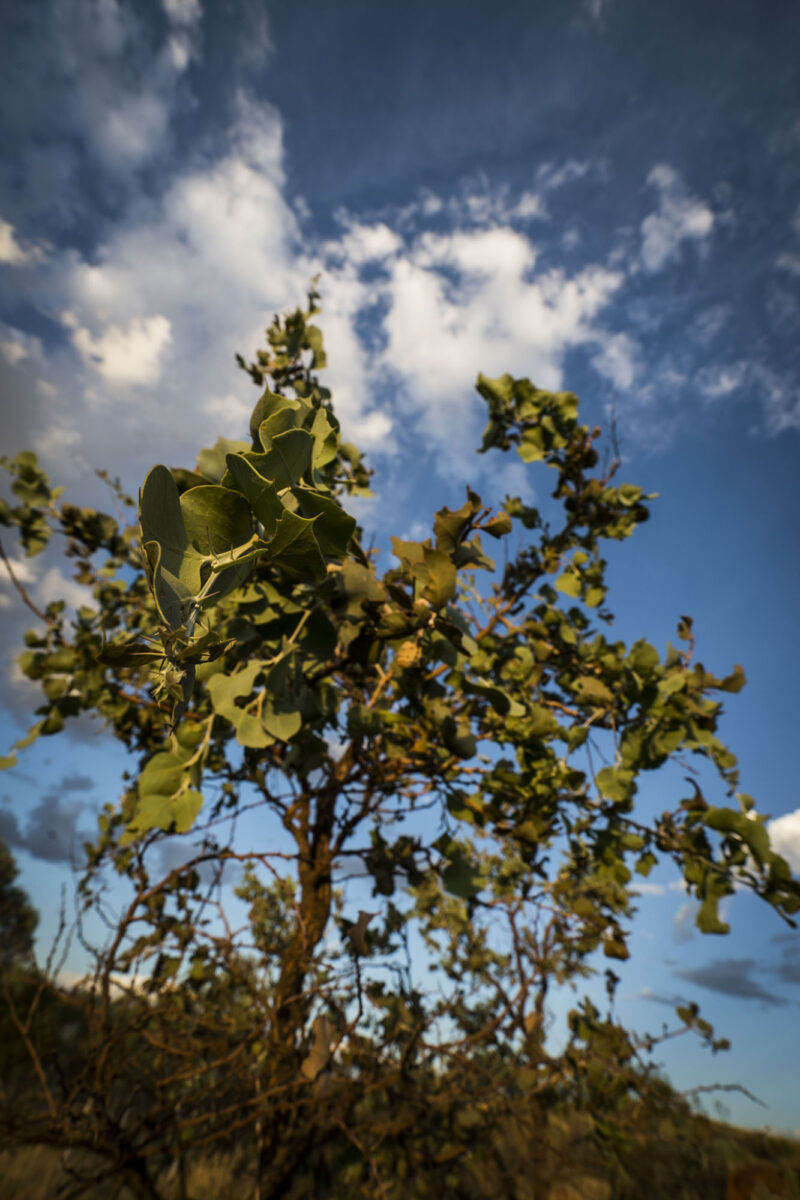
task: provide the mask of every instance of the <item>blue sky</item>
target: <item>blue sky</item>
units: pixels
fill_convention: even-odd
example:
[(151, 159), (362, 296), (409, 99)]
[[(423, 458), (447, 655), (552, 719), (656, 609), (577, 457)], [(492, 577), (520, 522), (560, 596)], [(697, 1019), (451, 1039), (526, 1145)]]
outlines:
[[(198, 447), (219, 435), (238, 436), (256, 395), (232, 357), (255, 349), (272, 314), (303, 299), (309, 278), (319, 271), (332, 386), (346, 434), (369, 453), (377, 495), (358, 515), (382, 544), (390, 532), (423, 536), (436, 506), (458, 503), (468, 480), (490, 501), (537, 485), (518, 465), (472, 455), (484, 416), (472, 388), (476, 372), (521, 374), (578, 392), (590, 422), (615, 412), (628, 478), (660, 493), (650, 523), (611, 555), (611, 596), (621, 637), (646, 636), (663, 648), (682, 612), (694, 615), (699, 657), (720, 674), (741, 661), (750, 683), (729, 702), (724, 732), (740, 758), (743, 786), (773, 818), (777, 845), (800, 872), (800, 804), (794, 768), (800, 664), (794, 621), (800, 586), (794, 530), (800, 421), (800, 95), (796, 65), (800, 10), (787, 0), (678, 0), (659, 6), (616, 0), (378, 5), (355, 0), (294, 6), (223, 0), (42, 0), (4, 5), (0, 55), (3, 169), (0, 173), (0, 398), (4, 451), (33, 446), (73, 500), (100, 503), (92, 469), (106, 466), (134, 492), (154, 460), (191, 465)], [(736, 1121), (796, 1130), (800, 938), (744, 896), (731, 901), (732, 933), (726, 940), (692, 936), (691, 911), (667, 874), (645, 895), (620, 993), (621, 1013), (640, 1027), (658, 1028), (670, 1010), (659, 1001), (693, 997), (735, 1049), (713, 1061), (677, 1043), (664, 1058), (677, 1084), (740, 1081), (771, 1106), (762, 1110), (731, 1093), (724, 1100)], [(72, 831), (91, 828), (93, 808), (118, 793), (121, 764), (101, 738), (80, 730), (75, 737), (35, 748), (0, 783), (0, 833), (14, 845), (28, 887), (51, 933)], [(30, 695), (10, 664), (25, 619), (7, 582), (0, 580), (6, 663), (4, 732), (13, 741)], [(58, 561), (48, 558), (18, 567), (37, 600), (78, 592)], [(671, 803), (674, 779), (651, 785), (653, 801)]]

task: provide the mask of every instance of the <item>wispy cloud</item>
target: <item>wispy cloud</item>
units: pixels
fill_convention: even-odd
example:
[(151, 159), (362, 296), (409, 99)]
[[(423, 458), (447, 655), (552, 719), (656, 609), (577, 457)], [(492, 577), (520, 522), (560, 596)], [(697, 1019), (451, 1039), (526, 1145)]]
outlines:
[(96, 337), (86, 328), (78, 324), (72, 314), (67, 313), (61, 320), (72, 332), (72, 341), (83, 362), (94, 368), (106, 383), (124, 385), (153, 386), (161, 377), (163, 359), (172, 337), (170, 320), (160, 314), (133, 318), (124, 326), (113, 324), (107, 326)]
[(78, 828), (78, 821), (87, 806), (81, 801), (64, 802), (60, 793), (62, 789), (47, 792), (29, 812), (23, 829), (14, 811), (5, 806), (0, 806), (0, 838), (16, 850), (24, 850), (36, 858), (52, 863), (68, 863), (82, 858), (82, 844), (84, 840), (90, 840), (93, 835)]
[(0, 216), (0, 264), (13, 267), (29, 267), (41, 261), (45, 255), (44, 249), (33, 244), (22, 244), (13, 225)]
[(670, 165), (660, 164), (651, 170), (647, 182), (656, 192), (658, 207), (641, 222), (641, 262), (646, 272), (653, 273), (661, 271), (672, 262), (679, 259), (685, 242), (703, 243), (712, 233), (714, 226), (714, 215), (710, 207), (702, 200), (689, 194), (678, 172)]
[(718, 959), (699, 967), (682, 969), (675, 972), (680, 978), (701, 987), (731, 997), (759, 1000), (770, 1005), (783, 1005), (787, 1003), (786, 999), (765, 989), (754, 974), (757, 968), (753, 959), (726, 958)]
[(672, 939), (675, 944), (684, 944), (692, 939), (694, 935), (695, 919), (699, 907), (696, 901), (687, 901), (679, 907), (673, 919)]

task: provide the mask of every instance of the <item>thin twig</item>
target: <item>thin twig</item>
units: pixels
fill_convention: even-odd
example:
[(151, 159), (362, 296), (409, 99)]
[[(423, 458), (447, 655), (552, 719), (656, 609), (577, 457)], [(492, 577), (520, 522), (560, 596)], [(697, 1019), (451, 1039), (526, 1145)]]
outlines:
[(28, 608), (41, 620), (48, 624), (54, 624), (54, 619), (48, 616), (41, 610), (38, 607), (30, 597), (15, 573), (11, 563), (0, 541), (0, 555), (13, 585)]

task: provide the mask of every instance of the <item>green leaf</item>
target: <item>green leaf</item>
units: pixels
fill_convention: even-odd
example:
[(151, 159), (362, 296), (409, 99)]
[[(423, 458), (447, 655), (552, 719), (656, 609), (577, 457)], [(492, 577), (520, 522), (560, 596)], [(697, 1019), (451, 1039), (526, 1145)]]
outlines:
[(729, 932), (730, 926), (720, 919), (718, 912), (719, 897), (709, 896), (702, 900), (695, 919), (695, 924), (700, 931), (707, 934), (723, 935)]
[(134, 669), (146, 666), (165, 657), (164, 651), (146, 643), (128, 641), (120, 643), (107, 643), (96, 656), (96, 661), (104, 665), (120, 668), (127, 668)]
[[(302, 406), (300, 400), (273, 393), (267, 389), (256, 403), (250, 418), (250, 432), (254, 445), (268, 448), (271, 438), (279, 433), (284, 432), (296, 424), (296, 414)], [(264, 438), (260, 437), (262, 426), (264, 427)]]
[(206, 684), (215, 712), (229, 720), (236, 725), (242, 714), (242, 709), (236, 705), (235, 701), (251, 696), (256, 678), (264, 668), (264, 664), (254, 659), (242, 669), (231, 675), (220, 674), (212, 676)]
[(451, 510), (446, 507), (438, 511), (435, 515), (433, 526), (436, 539), (436, 548), (448, 556), (453, 554), (473, 519), (481, 509), (481, 498), (468, 489), (468, 498), (464, 505), (458, 510)]
[(215, 661), (231, 649), (236, 643), (235, 639), (220, 640), (211, 632), (183, 647), (174, 657), (174, 661), (182, 664)]
[(308, 324), (305, 329), (305, 339), (307, 344), (311, 350), (313, 355), (312, 365), (313, 369), (324, 369), (327, 364), (327, 360), (323, 345), (323, 339), (321, 331), (316, 325)]
[(238, 583), (242, 577), (241, 566), (217, 574), (213, 581), (207, 580), (215, 559), (248, 539), (251, 522), (249, 509), (242, 497), (216, 485), (197, 486), (180, 496), (172, 474), (164, 466), (155, 466), (147, 476), (140, 496), (140, 518), (143, 546), (148, 564), (151, 584), (162, 620), (171, 628), (178, 628), (186, 621), (191, 606), (207, 581), (203, 604), (213, 603)]
[(526, 710), (522, 704), (515, 700), (504, 690), (494, 685), (480, 681), (474, 681), (464, 678), (463, 685), (465, 692), (481, 696), (487, 700), (500, 716), (514, 718), (523, 716)]
[(656, 668), (660, 662), (659, 654), (655, 648), (643, 639), (639, 639), (633, 645), (628, 656), (628, 660), (633, 669), (640, 674), (647, 674)]
[(635, 867), (636, 873), (646, 878), (648, 877), (653, 867), (658, 861), (655, 855), (650, 851), (646, 851), (637, 861)]
[(241, 745), (250, 748), (261, 749), (273, 744), (275, 739), (267, 730), (263, 721), (253, 714), (244, 712), (236, 709), (235, 725), (237, 742)]
[(166, 832), (185, 833), (190, 831), (203, 805), (203, 798), (200, 792), (187, 789), (177, 795), (163, 795), (151, 793), (143, 797), (137, 805), (134, 816), (121, 839), (121, 844), (128, 844), (156, 828)]
[(314, 471), (321, 470), (330, 464), (335, 459), (339, 449), (339, 434), (325, 409), (320, 407), (316, 412), (309, 431), (313, 439), (312, 460), (312, 467)]
[(579, 597), (581, 592), (581, 580), (579, 574), (573, 570), (568, 570), (561, 574), (555, 581), (554, 585), (557, 590), (571, 597)]
[(615, 803), (622, 803), (629, 799), (634, 790), (634, 783), (635, 777), (633, 771), (622, 768), (606, 767), (597, 772), (596, 783), (601, 795)]
[(260, 474), (251, 461), (241, 454), (228, 455), (227, 465), (233, 479), (250, 506), (256, 518), (263, 527), (266, 538), (271, 538), (274, 534), (277, 523), (285, 509), (279, 497), (274, 483)]
[(456, 584), (456, 569), (450, 558), (444, 552), (432, 548), (429, 543), (418, 543), (405, 541), (392, 537), (393, 552), (421, 585), (421, 595), (430, 602), (434, 610), (442, 607), (454, 596)]
[(574, 686), (575, 693), (579, 702), (592, 704), (598, 707), (609, 708), (614, 704), (614, 695), (604, 682), (592, 676), (582, 676), (577, 679)]
[(213, 558), (224, 554), (247, 542), (251, 538), (253, 530), (252, 518), (249, 507), (244, 498), (231, 490), (218, 485), (205, 485), (194, 488), (180, 496), (180, 506), (188, 539), (192, 546), (206, 558)]
[(150, 793), (168, 795), (174, 794), (179, 788), (184, 778), (186, 767), (184, 761), (176, 757), (173, 753), (165, 751), (156, 754), (147, 762), (138, 780), (138, 788), (140, 796), (144, 796)]
[(214, 483), (219, 483), (225, 474), (227, 457), (232, 454), (249, 450), (250, 446), (246, 441), (236, 440), (220, 437), (212, 448), (206, 448), (200, 451), (197, 462), (197, 470), (204, 477), (200, 482), (204, 484), (210, 480)]
[(374, 570), (348, 557), (343, 564), (341, 573), (338, 577), (338, 584), (345, 599), (345, 611), (350, 618), (359, 620), (363, 617), (365, 604), (380, 604), (387, 600), (386, 590), (383, 585), (376, 577)]
[(270, 560), (289, 575), (299, 579), (311, 579), (319, 581), (326, 577), (327, 569), (315, 535), (315, 519), (305, 519), (285, 509), (277, 524), (274, 536), (266, 545)]
[(769, 861), (771, 853), (767, 829), (760, 821), (742, 812), (727, 808), (709, 807), (702, 819), (707, 827), (723, 834), (736, 834), (745, 843), (760, 866), (764, 866)]
[(462, 851), (458, 850), (442, 873), (442, 882), (446, 890), (452, 894), (464, 900), (472, 899), (479, 894), (485, 884), (480, 873), (465, 856)]
[(311, 464), (311, 457), (314, 443), (310, 434), (304, 429), (291, 429), (272, 438), (268, 450), (262, 454), (249, 452), (246, 457), (264, 479), (271, 480), (279, 490), (291, 487), (299, 483)]
[(266, 707), (262, 717), (263, 725), (272, 738), (286, 743), (300, 731), (303, 721), (301, 712), (286, 706), (271, 705)]
[(737, 664), (732, 673), (721, 681), (719, 685), (719, 689), (726, 692), (734, 694), (738, 693), (746, 684), (746, 677), (743, 668)]
[(501, 512), (492, 517), (480, 527), (491, 536), (498, 539), (508, 534), (512, 531), (512, 520), (510, 516), (507, 512)]
[(140, 502), (140, 520), (143, 543), (157, 542), (164, 550), (180, 554), (188, 548), (188, 538), (184, 523), (177, 486), (169, 470), (162, 465), (156, 465), (147, 475), (141, 491)]
[(619, 937), (603, 938), (603, 952), (606, 957), (619, 960), (626, 960), (630, 957), (630, 953), (626, 944), (623, 938)]
[(356, 520), (345, 512), (341, 505), (334, 499), (318, 491), (299, 487), (291, 489), (303, 517), (310, 519), (318, 518), (313, 529), (321, 551), (326, 556), (341, 559), (346, 555), (349, 542), (356, 529)]
[(184, 624), (191, 606), (202, 585), (202, 568), (204, 561), (201, 555), (190, 549), (183, 552), (169, 551), (165, 553), (161, 544), (155, 540), (142, 543), (149, 569), (150, 581), (157, 607), (163, 622), (169, 627), (175, 629)]

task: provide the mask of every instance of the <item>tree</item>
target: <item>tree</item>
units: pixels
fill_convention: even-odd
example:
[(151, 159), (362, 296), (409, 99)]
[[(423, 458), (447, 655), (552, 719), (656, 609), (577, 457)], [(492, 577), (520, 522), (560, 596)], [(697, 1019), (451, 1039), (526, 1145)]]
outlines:
[[(625, 959), (637, 884), (660, 859), (673, 860), (699, 904), (697, 925), (706, 934), (727, 932), (717, 906), (736, 886), (750, 888), (788, 921), (800, 905), (800, 886), (770, 847), (764, 818), (738, 789), (736, 761), (717, 736), (721, 699), (745, 683), (741, 667), (718, 679), (695, 660), (691, 619), (683, 617), (664, 658), (643, 638), (629, 646), (609, 637), (602, 542), (626, 540), (647, 517), (650, 498), (636, 485), (615, 483), (618, 461), (600, 465), (597, 431), (580, 423), (577, 398), (510, 377), (477, 379), (489, 416), (480, 452), (516, 452), (527, 465), (548, 468), (555, 486), (547, 513), (511, 496), (493, 513), (470, 487), (460, 508), (439, 510), (426, 541), (391, 540), (397, 563), (381, 574), (346, 503), (369, 489), (369, 474), (356, 447), (342, 441), (330, 394), (316, 376), (325, 359), (313, 290), (306, 310), (274, 321), (254, 364), (239, 363), (261, 387), (246, 440), (219, 439), (190, 469), (155, 466), (142, 484), (138, 527), (62, 502), (30, 452), (8, 462), (15, 500), (0, 509), (0, 522), (17, 529), (26, 553), (38, 554), (57, 530), (96, 608), (49, 604), (18, 662), (44, 694), (28, 739), (55, 735), (80, 712), (99, 716), (140, 762), (118, 805), (106, 805), (81, 887), (83, 905), (105, 912), (105, 869), (128, 882), (131, 898), (79, 999), (88, 1029), (85, 1067), (56, 1084), (45, 1070), (44, 1102), (36, 1114), (4, 1114), (5, 1139), (83, 1148), (88, 1176), (123, 1176), (142, 1196), (157, 1196), (165, 1163), (179, 1163), (185, 1192), (185, 1153), (237, 1138), (261, 1195), (421, 1195), (457, 1185), (459, 1195), (479, 1195), (487, 1156), (516, 1136), (530, 1153), (544, 1111), (575, 1104), (588, 1113), (595, 1136), (613, 1150), (644, 1105), (679, 1106), (647, 1057), (658, 1039), (638, 1038), (614, 1019), (615, 964)], [(547, 1043), (547, 992), (600, 972), (605, 958), (609, 1011), (583, 995), (570, 1014), (566, 1049), (556, 1055)], [(677, 761), (689, 775), (689, 791), (654, 818), (636, 809), (639, 776)], [(238, 889), (251, 917), (244, 932), (227, 925), (218, 884), (235, 863), (245, 867)], [(693, 1006), (678, 1010), (678, 1033), (694, 1029), (715, 1051), (726, 1046)], [(193, 834), (187, 862), (160, 870), (162, 845)], [(728, 804), (708, 801), (692, 762), (712, 767)], [(482, 538), (505, 546), (506, 564), (497, 572)], [(234, 833), (244, 816), (261, 821), (244, 846)], [(133, 503), (109, 480), (120, 505)]]
[(38, 921), (38, 915), (32, 906), (26, 893), (14, 883), (18, 873), (18, 868), (5, 842), (0, 839), (0, 973), (4, 973), (10, 966), (18, 964), (29, 965), (33, 956), (34, 934)]

